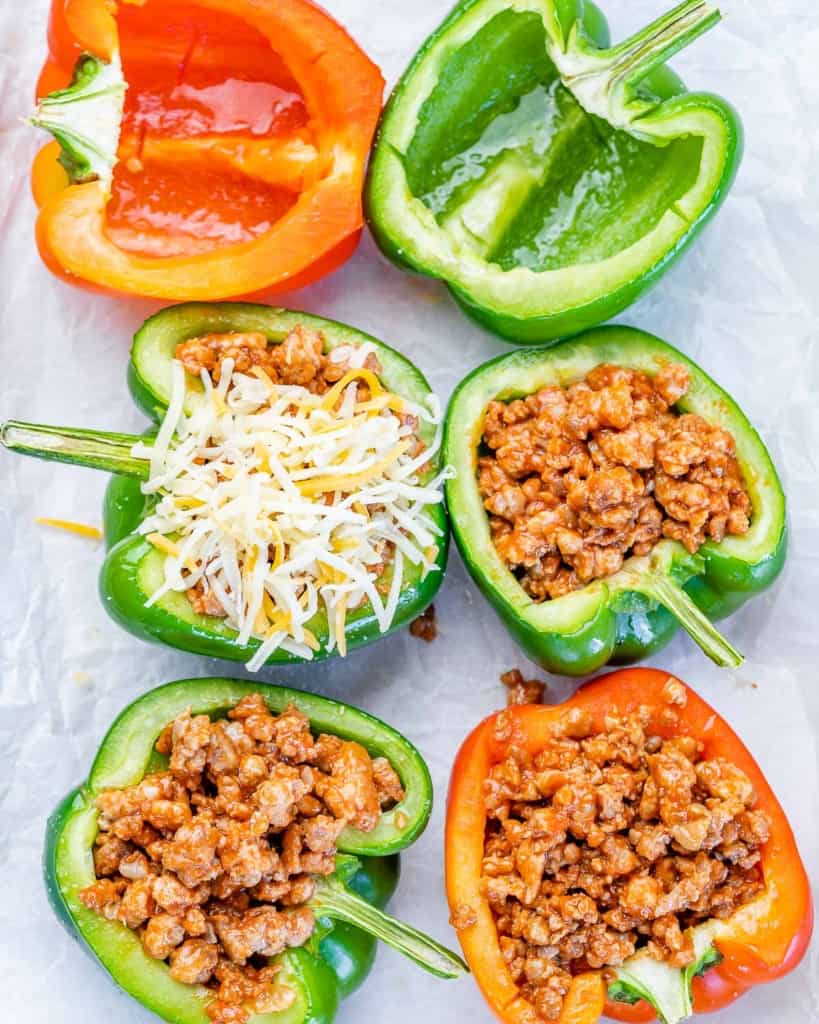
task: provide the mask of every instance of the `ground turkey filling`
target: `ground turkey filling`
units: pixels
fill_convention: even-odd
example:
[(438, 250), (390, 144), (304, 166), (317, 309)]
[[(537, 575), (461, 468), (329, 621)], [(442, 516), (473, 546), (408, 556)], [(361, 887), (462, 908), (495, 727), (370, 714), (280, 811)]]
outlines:
[(308, 719), (292, 705), (276, 718), (258, 694), (243, 698), (224, 720), (182, 713), (161, 735), (155, 749), (169, 756), (168, 770), (146, 776), (137, 786), (102, 793), (97, 799), (100, 826), (93, 853), (97, 880), (78, 894), (84, 905), (137, 931), (147, 955), (168, 962), (170, 975), (181, 983), (206, 985), (214, 993), (206, 1011), (215, 1024), (243, 1024), (251, 1014), (287, 1009), (295, 999), (294, 991), (276, 980), (277, 966), (266, 961), (289, 947), (303, 946), (314, 930), (313, 911), (305, 905), (315, 891), (314, 877), (333, 873), (337, 837), (346, 825), (368, 832), (375, 828), (383, 810), (404, 798), (399, 778), (385, 758), (372, 758), (361, 745), (329, 735), (312, 736)]
[(510, 402), (492, 401), (487, 408), (483, 436), (484, 453), (479, 459), (478, 481), (496, 548), (531, 597), (538, 601), (560, 596), (619, 570), (626, 556), (647, 554), (662, 537), (678, 540), (693, 554), (705, 540), (720, 541), (726, 534), (741, 535), (748, 531), (751, 503), (740, 474), (733, 435), (694, 414), (679, 414), (671, 407), (685, 395), (690, 384), (687, 368), (678, 364), (664, 364), (654, 377), (623, 367), (603, 363), (571, 387), (547, 386), (527, 398)]
[[(228, 358), (232, 360), (234, 372), (248, 374), (256, 367), (264, 371), (274, 384), (302, 386), (314, 394), (323, 394), (350, 370), (355, 349), (353, 345), (337, 346), (325, 355), (323, 333), (303, 325), (296, 325), (281, 343), (270, 344), (265, 334), (258, 332), (236, 332), (198, 336), (176, 345), (175, 355), (189, 374), (198, 377), (203, 369), (207, 371), (216, 384), (220, 380), (222, 363)], [(375, 355), (370, 352), (363, 366), (379, 376), (382, 369)], [(360, 390), (367, 387), (361, 383)]]
[[(595, 730), (587, 712), (574, 708), (564, 715), (548, 745), (533, 758), (513, 747), (504, 761), (493, 766), (483, 788), (487, 820), (481, 883), (495, 918), (503, 958), (523, 997), (532, 1004), (539, 1020), (557, 1019), (574, 973), (619, 965), (643, 945), (657, 959), (679, 968), (694, 962), (690, 927), (711, 918), (725, 918), (762, 889), (759, 847), (768, 840), (770, 823), (765, 812), (753, 810), (756, 795), (747, 776), (723, 757), (702, 758), (702, 744), (686, 734), (665, 740), (646, 731), (648, 711), (622, 715), (614, 707), (602, 733)], [(675, 705), (685, 705), (685, 690), (671, 678), (666, 687), (668, 723), (673, 727), (676, 717)]]
[[(198, 336), (177, 344), (174, 355), (182, 364), (188, 374), (198, 378), (204, 370), (216, 384), (220, 381), (223, 362), (229, 359), (233, 362), (233, 372), (241, 374), (262, 373), (275, 385), (290, 385), (299, 386), (314, 394), (323, 395), (352, 369), (355, 346), (339, 345), (324, 354), (325, 342), (323, 333), (303, 325), (296, 325), (281, 343), (269, 344), (266, 335), (260, 332), (236, 332)], [(196, 614), (224, 617), (226, 613), (219, 600), (205, 582), (200, 581), (186, 593)], [(369, 352), (362, 367), (378, 376), (383, 372), (375, 353)], [(384, 552), (386, 557), (368, 567), (380, 581), (389, 563), (391, 552)], [(360, 381), (356, 385), (356, 402), (367, 402), (371, 396), (365, 381)], [(417, 417), (404, 413), (396, 415), (416, 432), (419, 427)], [(416, 436), (410, 454), (414, 456), (424, 449), (423, 442)], [(380, 591), (386, 588), (379, 582)]]

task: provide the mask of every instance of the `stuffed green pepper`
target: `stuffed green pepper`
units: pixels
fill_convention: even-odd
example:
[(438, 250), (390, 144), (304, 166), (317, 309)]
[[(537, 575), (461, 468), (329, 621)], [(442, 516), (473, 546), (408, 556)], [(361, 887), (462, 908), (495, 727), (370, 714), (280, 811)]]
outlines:
[(491, 330), (516, 342), (543, 342), (567, 336), (613, 317), (659, 279), (719, 207), (732, 182), (741, 156), (742, 132), (736, 113), (717, 95), (688, 92), (664, 61), (718, 21), (720, 12), (703, 0), (687, 0), (624, 42), (611, 47), (605, 17), (587, 0), (461, 0), (420, 49), (396, 87), (382, 118), (368, 176), (366, 203), (370, 226), (383, 252), (401, 266), (443, 280), (464, 309)]
[(125, 991), (167, 1022), (188, 1024), (330, 1024), (340, 1001), (363, 981), (373, 962), (376, 938), (385, 941), (435, 975), (454, 978), (465, 969), (458, 957), (417, 931), (382, 912), (398, 880), (397, 852), (412, 844), (428, 822), (432, 800), (430, 777), (421, 755), (403, 736), (368, 714), (332, 700), (275, 686), (215, 678), (177, 681), (152, 690), (124, 710), (105, 736), (86, 781), (60, 804), (48, 823), (44, 865), (49, 899), (62, 922)]
[(250, 667), (344, 654), (410, 622), (429, 605), (442, 580), (449, 532), (443, 507), (439, 453), (442, 414), (421, 372), (393, 349), (349, 327), (313, 316), (259, 305), (190, 303), (165, 309), (148, 320), (134, 338), (128, 378), (135, 401), (158, 422), (144, 437), (7, 422), (2, 428), (2, 444), (14, 451), (114, 472), (105, 505), (105, 533), (109, 549), (99, 583), (105, 606), (114, 619), (135, 634), (193, 652), (247, 662)]
[(786, 549), (785, 498), (766, 446), (734, 401), (691, 360), (658, 338), (626, 326), (596, 328), (551, 348), (521, 350), (480, 366), (457, 387), (445, 418), (444, 457), (457, 474), (446, 483), (447, 504), (457, 544), (472, 576), (527, 655), (552, 672), (581, 676), (607, 663), (636, 661), (659, 649), (681, 625), (713, 660), (722, 665), (738, 665), (742, 658), (712, 624), (772, 583), (783, 566)]

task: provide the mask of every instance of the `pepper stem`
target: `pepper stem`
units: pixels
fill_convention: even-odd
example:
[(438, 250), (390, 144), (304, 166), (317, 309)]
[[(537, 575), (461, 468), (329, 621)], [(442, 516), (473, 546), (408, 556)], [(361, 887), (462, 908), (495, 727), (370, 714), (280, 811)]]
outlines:
[(123, 112), (126, 86), (120, 61), (116, 55), (110, 64), (86, 53), (76, 63), (71, 85), (43, 97), (28, 123), (50, 132), (62, 147), (59, 161), (66, 171), (72, 184), (100, 179), (107, 191), (110, 187), (116, 162)]
[(351, 924), (374, 936), (406, 956), (428, 972), (442, 978), (453, 979), (468, 971), (467, 965), (456, 954), (423, 933), (383, 912), (349, 890), (335, 877), (316, 879), (316, 892), (310, 903), (319, 915)]
[(639, 134), (634, 122), (656, 107), (658, 100), (639, 96), (635, 90), (640, 81), (654, 69), (715, 25), (721, 18), (720, 11), (705, 0), (686, 0), (622, 43), (605, 50), (595, 49), (576, 28), (565, 50), (555, 47), (550, 53), (564, 83), (585, 110), (606, 120), (615, 127)]
[(717, 629), (691, 598), (681, 585), (666, 573), (657, 573), (641, 583), (640, 588), (646, 594), (653, 597), (668, 609), (705, 653), (719, 666), (735, 668), (742, 664), (744, 658)]
[(665, 62), (719, 22), (721, 15), (719, 10), (704, 0), (683, 0), (682, 3), (607, 52), (613, 60), (608, 71), (611, 81), (620, 80), (633, 86), (658, 65)]
[(639, 951), (616, 969), (616, 979), (608, 988), (608, 998), (614, 1001), (633, 1004), (640, 1000), (647, 1002), (656, 1010), (660, 1024), (679, 1024), (693, 1015), (692, 981), (695, 976), (702, 974), (722, 959), (712, 942), (712, 926), (709, 921), (691, 931), (694, 948), (694, 961), (687, 968), (675, 968), (653, 958), (644, 950)]
[(135, 435), (41, 425), (10, 420), (0, 425), (0, 444), (11, 451), (48, 460), (68, 463), (139, 478), (148, 479), (150, 461), (131, 455), (134, 445), (145, 440)]

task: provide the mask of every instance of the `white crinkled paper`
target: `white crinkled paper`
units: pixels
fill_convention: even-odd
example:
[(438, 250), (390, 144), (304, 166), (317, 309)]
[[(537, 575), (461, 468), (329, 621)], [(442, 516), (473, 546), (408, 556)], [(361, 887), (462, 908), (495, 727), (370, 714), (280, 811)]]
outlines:
[[(728, 201), (697, 244), (651, 293), (619, 318), (678, 344), (733, 394), (765, 437), (784, 480), (790, 507), (791, 547), (787, 569), (773, 590), (745, 606), (725, 627), (748, 660), (736, 674), (713, 667), (683, 635), (652, 661), (687, 680), (728, 718), (753, 751), (789, 814), (811, 877), (819, 885), (819, 809), (816, 738), (819, 727), (819, 209), (819, 12), (810, 0), (730, 0), (724, 23), (673, 62), (692, 88), (711, 89), (730, 99), (742, 114), (747, 136), (745, 159)], [(101, 545), (34, 525), (38, 515), (98, 523), (105, 478), (93, 472), (0, 454), (0, 533), (3, 543), (0, 607), (0, 1019), (35, 1024), (73, 1024), (90, 1020), (145, 1024), (155, 1018), (119, 991), (58, 925), (45, 900), (40, 863), (45, 818), (62, 795), (85, 775), (104, 730), (123, 706), (157, 683), (188, 676), (244, 673), (236, 666), (144, 644), (110, 622), (96, 597)], [(2, 389), (0, 416), (136, 432), (145, 424), (127, 394), (124, 375), (130, 336), (156, 304), (86, 294), (52, 278), (36, 256), (28, 181), (30, 160), (44, 138), (22, 125), (45, 51), (47, 0), (5, 0), (0, 7), (0, 254)], [(452, 944), (441, 873), (447, 773), (465, 732), (504, 700), (498, 673), (527, 664), (468, 579), (455, 553), (438, 602), (439, 638), (429, 646), (404, 633), (338, 662), (266, 672), (263, 677), (332, 695), (365, 707), (403, 730), (425, 753), (435, 782), (436, 807), (426, 835), (403, 857), (403, 879), (391, 910)], [(423, 369), (443, 400), (470, 368), (508, 348), (463, 317), (439, 284), (405, 275), (384, 261), (366, 236), (354, 259), (331, 278), (290, 298), (287, 304), (347, 321), (400, 348)], [(342, 1006), (339, 1022), (490, 1022), (491, 1018), (471, 979), (444, 983), (423, 974), (384, 948), (367, 985)], [(324, 0), (382, 68), (390, 84), (447, 9), (449, 0)], [(714, 1024), (819, 1023), (819, 942), (797, 972), (713, 1017)], [(660, 0), (607, 0), (614, 33), (622, 37), (660, 12)]]

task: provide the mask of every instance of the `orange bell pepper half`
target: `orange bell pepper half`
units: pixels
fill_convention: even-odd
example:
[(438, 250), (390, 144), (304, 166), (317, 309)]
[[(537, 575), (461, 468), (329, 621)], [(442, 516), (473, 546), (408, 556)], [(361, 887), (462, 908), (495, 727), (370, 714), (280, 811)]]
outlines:
[(380, 110), (384, 82), (379, 71), (338, 23), (308, 0), (53, 0), (49, 28), (49, 54), (38, 85), (39, 106), (31, 122), (50, 131), (57, 138), (37, 155), (32, 170), (32, 189), (39, 208), (35, 235), (42, 258), (53, 272), (74, 283), (97, 289), (167, 299), (213, 300), (290, 290), (310, 283), (339, 266), (355, 249), (363, 224), (361, 200), (365, 163)]
[[(484, 782), (492, 765), (504, 760), (513, 745), (533, 755), (541, 750), (567, 708), (583, 708), (591, 714), (595, 729), (602, 730), (608, 713), (628, 714), (647, 707), (651, 715), (647, 731), (665, 738), (684, 733), (704, 743), (704, 758), (724, 757), (748, 775), (758, 796), (755, 807), (765, 811), (771, 820), (770, 838), (760, 850), (764, 889), (727, 919), (713, 922), (711, 941), (720, 959), (691, 984), (694, 1013), (709, 1012), (725, 1006), (754, 985), (773, 980), (791, 971), (800, 961), (811, 937), (813, 918), (809, 883), (786, 816), (755, 760), (726, 722), (687, 686), (685, 706), (674, 706), (672, 717), (662, 691), (671, 677), (663, 671), (639, 668), (613, 672), (584, 685), (569, 701), (557, 706), (529, 705), (512, 707), (488, 717), (467, 737), (456, 759), (451, 777), (446, 824), (446, 882), (449, 903), (466, 959), (491, 1009), (504, 1024), (529, 1024), (540, 1019), (533, 1006), (522, 997), (502, 957), (493, 914), (480, 886), (486, 821), (483, 796)], [(608, 999), (601, 971), (589, 971), (574, 976), (558, 1024), (594, 1024), (602, 1015), (624, 1021), (654, 1020), (655, 1008), (642, 999), (632, 1005)]]

